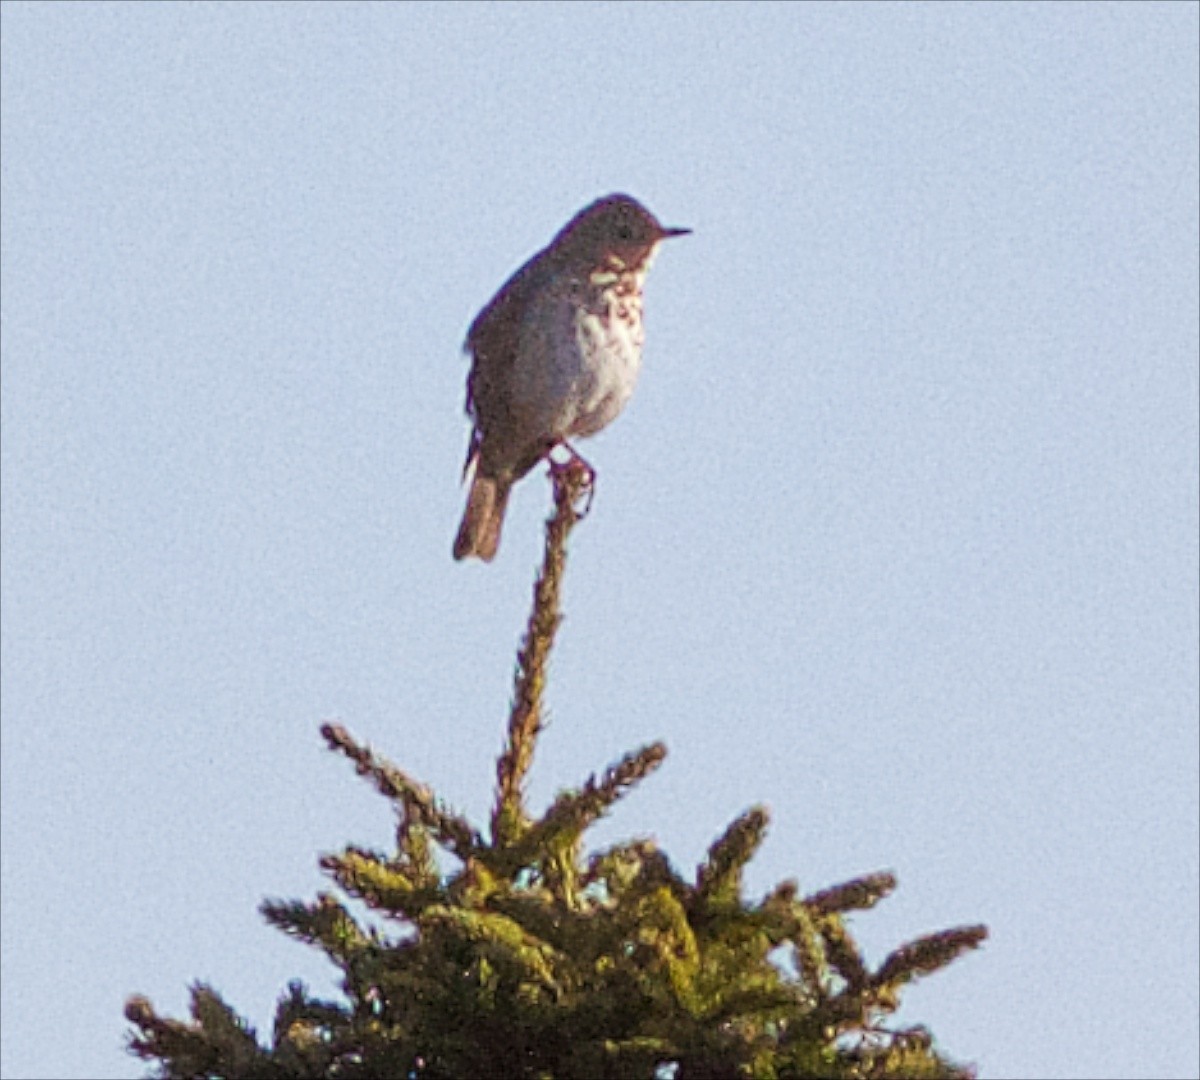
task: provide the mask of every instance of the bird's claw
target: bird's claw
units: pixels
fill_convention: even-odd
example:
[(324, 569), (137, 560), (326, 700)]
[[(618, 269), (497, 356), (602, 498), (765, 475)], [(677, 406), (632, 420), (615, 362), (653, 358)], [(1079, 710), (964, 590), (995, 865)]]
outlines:
[(570, 455), (565, 461), (559, 462), (552, 456), (548, 457), (549, 469), (553, 479), (561, 479), (578, 488), (584, 501), (582, 507), (576, 506), (575, 511), (579, 519), (586, 517), (591, 509), (595, 491), (596, 474), (594, 468), (567, 443), (558, 444)]

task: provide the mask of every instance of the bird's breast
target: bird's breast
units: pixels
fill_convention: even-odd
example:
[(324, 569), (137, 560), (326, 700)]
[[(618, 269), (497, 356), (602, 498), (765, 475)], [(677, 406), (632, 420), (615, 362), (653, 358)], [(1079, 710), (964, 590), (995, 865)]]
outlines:
[(547, 290), (531, 304), (525, 320), (516, 370), (516, 396), (522, 405), (543, 414), (557, 438), (591, 435), (610, 423), (624, 407), (632, 393), (640, 368), (643, 339), (641, 274), (629, 273), (617, 275), (595, 275), (586, 279), (569, 279)]

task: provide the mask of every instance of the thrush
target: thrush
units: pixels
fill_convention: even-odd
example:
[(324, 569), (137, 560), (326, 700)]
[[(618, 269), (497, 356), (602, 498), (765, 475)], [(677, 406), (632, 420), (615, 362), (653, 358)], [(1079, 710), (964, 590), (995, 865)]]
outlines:
[(580, 211), (543, 249), (517, 270), (471, 324), (465, 347), (472, 360), (467, 383), (466, 411), (473, 423), (464, 474), (471, 477), (467, 505), (454, 546), (455, 559), (474, 556), (490, 562), (497, 552), (511, 487), (560, 445), (575, 455), (567, 440), (594, 435), (617, 417), (631, 396), (640, 370), (643, 344), (642, 289), (649, 266), (662, 240), (690, 233), (689, 229), (664, 227), (642, 204), (627, 195), (616, 194), (598, 200)]

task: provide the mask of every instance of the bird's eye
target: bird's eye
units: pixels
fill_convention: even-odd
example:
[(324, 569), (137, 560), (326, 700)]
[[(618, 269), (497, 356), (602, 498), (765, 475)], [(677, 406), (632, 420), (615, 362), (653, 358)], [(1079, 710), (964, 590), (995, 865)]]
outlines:
[(623, 240), (631, 240), (633, 237), (632, 227), (628, 224), (622, 224), (617, 231), (619, 238)]

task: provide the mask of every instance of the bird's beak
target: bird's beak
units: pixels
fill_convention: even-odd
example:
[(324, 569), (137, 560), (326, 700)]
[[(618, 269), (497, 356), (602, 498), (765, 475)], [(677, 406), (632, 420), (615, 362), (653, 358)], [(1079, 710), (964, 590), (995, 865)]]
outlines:
[(663, 228), (661, 234), (661, 238), (665, 239), (692, 234), (691, 228)]

